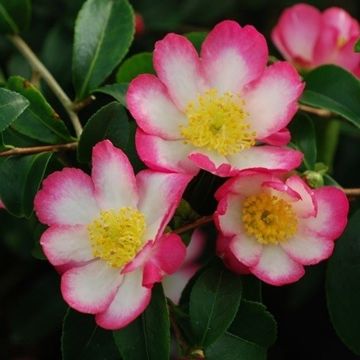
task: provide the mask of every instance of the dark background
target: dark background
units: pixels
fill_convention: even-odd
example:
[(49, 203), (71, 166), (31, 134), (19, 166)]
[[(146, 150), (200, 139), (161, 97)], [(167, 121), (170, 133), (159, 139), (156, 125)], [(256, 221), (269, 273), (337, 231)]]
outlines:
[[(66, 308), (59, 293), (59, 277), (47, 262), (36, 258), (41, 256), (37, 244), (41, 230), (34, 219), (24, 220), (13, 218), (4, 211), (0, 212), (0, 359), (23, 360), (60, 359), (60, 343), (62, 319)], [(357, 358), (340, 342), (331, 326), (327, 311), (324, 290), (324, 278), (326, 262), (314, 267), (308, 267), (306, 276), (295, 285), (278, 288), (264, 286), (264, 301), (277, 320), (279, 336), (277, 343), (269, 351), (269, 359), (279, 360), (288, 359), (336, 359), (349, 360)], [(243, 25), (252, 24), (266, 36), (269, 41), (270, 51), (273, 55), (280, 56), (271, 44), (269, 34), (282, 10), (296, 1), (238, 0), (132, 0), (132, 5), (144, 18), (145, 32), (136, 38), (129, 54), (152, 50), (154, 42), (170, 31), (181, 33), (193, 31), (208, 31), (219, 21), (225, 19), (235, 19)], [(71, 58), (74, 21), (83, 0), (33, 0), (33, 16), (30, 30), (23, 36), (52, 72), (69, 94), (73, 94), (71, 83)], [(360, 187), (360, 161), (359, 140), (347, 126), (343, 126), (335, 159), (333, 176), (343, 187)], [(30, 76), (30, 70), (25, 62), (4, 38), (0, 38), (0, 67), (5, 79), (10, 75)], [(356, 0), (333, 1), (319, 0), (306, 2), (322, 9), (332, 6), (339, 6), (350, 12), (354, 17), (359, 18), (360, 2)], [(61, 109), (45, 88), (46, 95), (61, 114)], [(81, 114), (83, 120), (87, 118), (86, 111)], [(114, 78), (110, 78), (109, 83), (114, 82)]]

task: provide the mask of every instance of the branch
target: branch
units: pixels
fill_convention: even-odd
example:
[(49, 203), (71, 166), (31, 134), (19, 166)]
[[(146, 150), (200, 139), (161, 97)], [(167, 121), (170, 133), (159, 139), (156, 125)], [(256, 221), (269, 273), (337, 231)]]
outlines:
[(33, 69), (33, 70), (40, 74), (41, 78), (46, 82), (49, 87), (59, 100), (67, 112), (74, 128), (77, 137), (79, 137), (82, 131), (82, 126), (79, 119), (77, 115), (72, 108), (72, 102), (53, 76), (43, 64), (31, 49), (24, 41), (22, 38), (17, 35), (9, 35), (8, 37), (21, 54), (25, 57)]
[(329, 112), (331, 111), (325, 109), (317, 108), (302, 104), (299, 104), (299, 110), (313, 114), (314, 114), (321, 117), (328, 118), (333, 116), (332, 112)]
[(14, 148), (4, 151), (0, 152), (0, 157), (10, 156), (15, 155), (24, 155), (40, 153), (45, 152), (56, 152), (64, 150), (75, 150), (78, 144), (79, 143), (75, 142), (72, 143), (54, 145), (38, 146), (32, 147)]
[(349, 198), (360, 197), (360, 188), (351, 188), (347, 189), (343, 189), (344, 192)]
[(177, 234), (181, 234), (201, 226), (209, 223), (213, 221), (213, 215), (208, 215), (210, 216), (205, 216), (198, 219), (192, 223), (185, 225), (179, 228), (174, 230), (173, 233)]
[(80, 101), (73, 103), (72, 106), (73, 111), (78, 112), (84, 108), (85, 107), (91, 104), (96, 98), (94, 95), (91, 95), (86, 98)]

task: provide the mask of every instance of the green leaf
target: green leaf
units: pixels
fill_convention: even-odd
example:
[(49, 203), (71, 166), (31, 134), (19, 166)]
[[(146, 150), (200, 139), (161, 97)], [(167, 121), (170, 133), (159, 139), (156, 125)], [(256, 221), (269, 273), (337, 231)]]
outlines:
[(114, 339), (124, 360), (168, 360), (170, 355), (170, 326), (168, 310), (165, 297), (161, 285), (159, 284), (152, 289), (152, 299), (150, 304), (142, 315), (124, 329), (118, 331), (114, 331)]
[(26, 29), (29, 25), (31, 13), (31, 5), (30, 0), (0, 0), (0, 33), (18, 33), (22, 30)]
[(326, 65), (318, 68), (309, 73), (305, 78), (306, 88), (300, 100), (303, 104), (326, 109), (343, 117), (360, 129), (360, 84), (359, 80), (347, 71), (334, 65)]
[(4, 131), (7, 127), (11, 125), (24, 111), (29, 105), (29, 101), (21, 95), (15, 92), (0, 88), (0, 132)]
[(348, 348), (352, 350), (355, 354), (360, 355), (360, 289), (359, 285), (360, 273), (360, 236), (360, 209), (352, 217), (344, 234), (336, 243), (335, 251), (328, 264), (326, 283), (327, 302), (331, 320), (334, 327), (338, 335)]
[(104, 139), (110, 139), (114, 145), (120, 148), (124, 148), (127, 146), (129, 138), (129, 122), (125, 111), (122, 105), (117, 102), (112, 102), (98, 110), (88, 121), (85, 126), (79, 141), (78, 150), (78, 160), (83, 163), (90, 162), (92, 149), (95, 144)]
[(81, 314), (73, 310), (69, 309), (64, 319), (62, 337), (61, 341), (62, 345), (62, 360), (120, 360), (121, 358), (115, 345), (111, 332), (103, 329), (97, 326), (94, 320), (94, 315), (89, 315)]
[(22, 217), (28, 217), (32, 214), (34, 196), (38, 190), (48, 164), (52, 155), (51, 153), (43, 153), (39, 154), (19, 157), (11, 157), (0, 159), (0, 178), (2, 179), (0, 182), (0, 197), (5, 205), (6, 209), (15, 216)]
[(93, 91), (93, 92), (97, 92), (102, 93), (108, 95), (112, 97), (119, 102), (124, 106), (126, 106), (125, 97), (127, 91), (128, 85), (127, 83), (121, 83), (117, 84), (114, 84), (106, 85)]
[(252, 275), (244, 275), (243, 277), (242, 275), (243, 291), (242, 298), (248, 300), (260, 302), (262, 299), (262, 283), (259, 279)]
[(134, 33), (134, 14), (127, 0), (87, 0), (84, 4), (79, 13), (76, 22), (73, 55), (73, 80), (76, 91), (77, 99), (82, 99), (101, 84), (111, 73), (120, 62), (126, 54), (132, 41)]
[(205, 354), (207, 360), (262, 360), (266, 360), (266, 351), (264, 348), (240, 338), (235, 335), (229, 333), (225, 333), (214, 343), (210, 347), (206, 349)]
[(152, 53), (148, 52), (142, 52), (144, 53), (139, 53), (132, 56), (127, 59), (122, 63), (117, 72), (116, 77), (116, 81), (119, 83), (128, 83), (132, 80), (137, 76), (144, 73), (152, 74), (156, 73), (153, 67), (152, 57)]
[(190, 318), (195, 337), (199, 345), (206, 347), (212, 343), (224, 333), (233, 321), (237, 312), (240, 302), (242, 294), (242, 285), (240, 277), (228, 271), (223, 267), (217, 264), (212, 266), (203, 272), (196, 281), (192, 289), (190, 296)]
[(245, 340), (267, 348), (275, 343), (277, 335), (277, 325), (275, 320), (271, 313), (267, 311), (265, 306), (261, 303), (252, 301), (242, 300), (240, 306), (239, 310), (234, 320), (229, 329), (229, 332)]
[(59, 116), (49, 104), (38, 89), (27, 80), (19, 76), (14, 76), (9, 79), (7, 84), (9, 89), (17, 92), (26, 98), (30, 102), (30, 106), (22, 113), (16, 121), (12, 123), (11, 127), (19, 133), (36, 140), (50, 144), (56, 144), (71, 141), (72, 139), (63, 121), (59, 117)]
[(290, 124), (289, 129), (291, 133), (291, 143), (292, 147), (304, 153), (304, 157), (303, 161), (306, 169), (313, 170), (317, 159), (316, 137), (314, 125), (312, 120), (309, 115), (302, 113), (298, 113)]
[(358, 39), (355, 44), (354, 47), (354, 51), (358, 53), (360, 52), (360, 39)]
[(200, 52), (202, 44), (208, 34), (207, 32), (191, 32), (186, 34), (185, 33), (186, 38), (191, 41), (191, 42), (194, 46), (198, 52)]

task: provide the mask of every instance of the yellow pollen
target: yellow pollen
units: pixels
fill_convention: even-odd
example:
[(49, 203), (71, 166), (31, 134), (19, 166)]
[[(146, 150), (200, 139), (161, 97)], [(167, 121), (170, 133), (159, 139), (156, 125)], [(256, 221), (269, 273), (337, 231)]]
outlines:
[(134, 258), (143, 243), (143, 237), (146, 225), (144, 215), (139, 211), (130, 207), (125, 207), (117, 210), (102, 211), (99, 217), (90, 223), (87, 228), (93, 253), (95, 257), (99, 257), (113, 267), (121, 267)]
[(184, 138), (186, 143), (190, 143), (197, 147), (213, 150), (224, 156), (234, 154), (251, 147), (255, 145), (255, 132), (251, 130), (249, 125), (246, 120), (248, 115), (244, 109), (244, 102), (240, 97), (229, 92), (219, 95), (216, 89), (210, 89), (198, 97), (197, 102), (190, 102), (186, 107), (185, 112), (188, 119), (188, 125), (180, 127), (181, 134)]
[(243, 203), (242, 216), (242, 221), (244, 225), (246, 233), (251, 236), (255, 237), (258, 242), (262, 244), (278, 244), (287, 240), (297, 232), (297, 218), (290, 204), (284, 200), (276, 196), (265, 193), (258, 193), (260, 194), (248, 196)]
[(337, 40), (337, 46), (338, 48), (342, 48), (347, 42), (347, 39), (343, 36), (339, 36)]

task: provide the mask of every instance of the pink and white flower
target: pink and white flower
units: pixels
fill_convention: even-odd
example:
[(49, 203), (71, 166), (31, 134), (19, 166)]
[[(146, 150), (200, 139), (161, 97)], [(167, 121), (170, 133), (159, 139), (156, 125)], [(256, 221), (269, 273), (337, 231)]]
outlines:
[(291, 139), (286, 127), (297, 110), (297, 101), (303, 90), (304, 85), (295, 69), (288, 62), (279, 62), (267, 67), (268, 48), (264, 37), (252, 26), (242, 27), (234, 21), (222, 21), (209, 33), (202, 46), (200, 57), (191, 43), (183, 36), (171, 33), (156, 43), (153, 60), (157, 76), (146, 74), (140, 75), (131, 82), (126, 98), (127, 105), (139, 127), (136, 134), (136, 145), (139, 156), (147, 166), (155, 170), (196, 174), (201, 168), (219, 176), (231, 176), (245, 169), (254, 168), (262, 168), (286, 171), (297, 167), (302, 159), (302, 154), (294, 150), (284, 147)]
[(80, 312), (95, 314), (96, 322), (102, 327), (109, 329), (116, 329), (124, 327), (142, 313), (149, 303), (153, 284), (162, 280), (163, 276), (174, 273), (181, 265), (185, 257), (186, 248), (177, 234), (163, 234), (164, 229), (171, 218), (191, 177), (183, 174), (161, 173), (148, 170), (141, 171), (135, 176), (131, 165), (124, 153), (106, 140), (99, 143), (93, 148), (91, 177), (79, 169), (67, 168), (52, 174), (45, 179), (42, 186), (35, 199), (35, 211), (40, 221), (50, 226), (41, 237), (41, 245), (49, 261), (62, 273), (61, 284), (62, 295), (69, 305)]
[(354, 53), (354, 45), (356, 41), (360, 36), (360, 27), (358, 21), (350, 16), (345, 10), (336, 7), (328, 8), (322, 13), (316, 8), (310, 5), (301, 3), (293, 6), (284, 11), (272, 32), (272, 40), (286, 60), (290, 61), (300, 68), (305, 69), (311, 69), (323, 64), (336, 64), (360, 76), (360, 54)]
[(187, 248), (185, 260), (183, 264), (178, 271), (173, 274), (169, 276), (164, 277), (162, 282), (164, 290), (165, 295), (170, 299), (176, 304), (178, 304), (180, 300), (183, 291), (189, 281), (200, 268), (202, 264), (198, 261), (200, 257), (203, 252), (205, 245), (205, 235), (200, 229), (196, 229), (193, 233), (189, 244)]
[(304, 275), (304, 265), (310, 265), (315, 264), (327, 258), (332, 254), (334, 246), (334, 240), (340, 236), (346, 225), (349, 205), (346, 196), (340, 189), (328, 186), (317, 189), (310, 189), (302, 179), (295, 175), (284, 180), (268, 172), (245, 172), (229, 180), (220, 187), (214, 196), (219, 202), (215, 217), (215, 221), (220, 233), (217, 244), (217, 251), (229, 268), (239, 273), (252, 273), (263, 281), (273, 285), (282, 285), (294, 282)]

